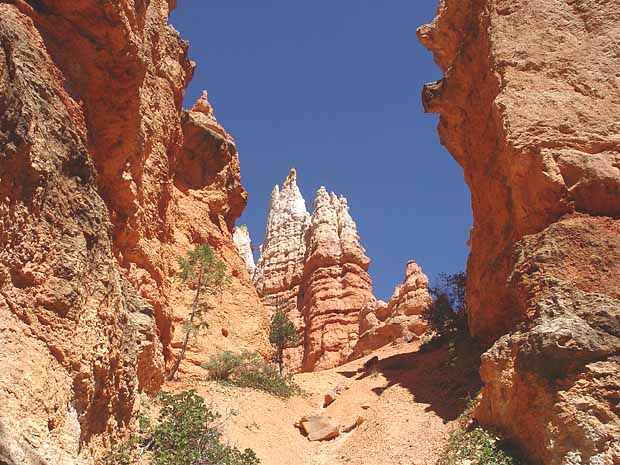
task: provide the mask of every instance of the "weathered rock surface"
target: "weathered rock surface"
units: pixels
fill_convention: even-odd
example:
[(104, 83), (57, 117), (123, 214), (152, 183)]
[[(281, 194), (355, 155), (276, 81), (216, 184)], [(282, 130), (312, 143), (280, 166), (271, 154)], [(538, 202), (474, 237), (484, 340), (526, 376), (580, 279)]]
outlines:
[[(247, 195), (240, 182), (240, 166), (236, 147), (233, 138), (218, 124), (205, 92), (190, 111), (182, 112), (183, 145), (179, 154), (173, 161), (175, 172), (172, 195), (174, 201), (170, 213), (172, 237), (164, 243), (165, 258), (169, 263), (166, 269), (176, 272), (176, 261), (197, 243), (208, 243), (226, 264), (230, 278), (230, 283), (221, 296), (211, 298), (208, 316), (209, 327), (193, 340), (186, 354), (187, 363), (181, 366), (181, 372), (196, 369), (212, 355), (223, 350), (239, 351), (245, 349), (267, 353), (269, 348), (266, 336), (269, 322), (268, 313), (262, 304), (251, 281), (246, 265), (233, 240), (232, 233), (235, 220), (241, 215), (246, 203)], [(175, 310), (171, 320), (180, 328), (188, 315), (193, 294), (192, 290), (179, 288), (173, 274), (162, 283), (169, 287), (167, 303)], [(184, 333), (180, 331), (173, 331), (170, 346), (177, 350), (181, 345)], [(176, 354), (172, 354), (167, 360), (173, 360)]]
[(303, 345), (305, 323), (298, 302), (298, 298), (303, 272), (306, 248), (306, 234), (310, 221), (310, 215), (307, 211), (305, 201), (296, 183), (296, 171), (292, 169), (283, 184), (281, 191), (276, 184), (271, 194), (270, 207), (264, 239), (254, 276), (254, 282), (259, 295), (266, 306), (285, 310), (289, 318), (297, 328), (301, 341), (300, 347), (286, 349), (287, 366), (296, 371), (301, 367), (304, 352)]
[(361, 245), (355, 224), (350, 215), (346, 199), (337, 197), (334, 193), (329, 194), (322, 186), (318, 191), (313, 205), (314, 209), (307, 235), (306, 257), (301, 288), (299, 298), (305, 323), (305, 348), (302, 370), (307, 371), (330, 368), (345, 363), (357, 341), (360, 309), (367, 303), (374, 300), (371, 280), (367, 272), (370, 261)]
[(405, 278), (403, 284), (396, 287), (389, 303), (379, 301), (367, 303), (359, 313), (359, 339), (350, 358), (354, 359), (367, 354), (391, 342), (404, 341), (410, 341), (428, 331), (428, 324), (424, 316), (432, 302), (429, 292), (429, 284), (428, 279), (418, 264), (411, 260), (407, 264)]
[(253, 277), (256, 266), (255, 263), (252, 250), (252, 244), (249, 231), (246, 225), (242, 225), (235, 228), (233, 234), (233, 241), (245, 263), (250, 277)]
[(442, 141), (462, 167), (471, 190), (474, 220), (467, 281), (469, 324), (473, 334), (488, 345), (496, 342), (483, 358), (482, 374), (485, 382), (478, 418), (511, 434), (528, 453), (533, 462), (551, 465), (617, 463), (620, 459), (617, 437), (620, 417), (617, 394), (620, 384), (618, 371), (620, 306), (618, 300), (618, 218), (620, 214), (620, 128), (617, 117), (620, 105), (615, 47), (619, 40), (620, 5), (616, 2), (463, 0), (441, 0), (436, 20), (417, 31), (423, 44), (430, 48), (445, 75), (441, 81), (426, 86), (422, 97), (427, 110), (441, 114), (439, 130)]
[(27, 13), (38, 15), (25, 5), (0, 4), (0, 180), (0, 403), (2, 407), (0, 422), (0, 462), (11, 464), (34, 463), (72, 463), (80, 453), (86, 456), (101, 445), (100, 435), (129, 424), (139, 386), (150, 391), (158, 388), (163, 379), (163, 355), (156, 334), (152, 308), (142, 301), (120, 273), (113, 254), (108, 210), (97, 189), (95, 168), (89, 150), (89, 132), (80, 104), (67, 91), (63, 76), (46, 46), (46, 42)]
[(333, 419), (327, 416), (319, 415), (310, 415), (302, 418), (299, 423), (302, 431), (307, 437), (309, 441), (324, 441), (333, 439), (339, 436), (340, 433), (339, 426)]
[(255, 273), (255, 283), (259, 294), (266, 305), (285, 309), (299, 331), (301, 342), (300, 347), (287, 350), (288, 366), (294, 370), (309, 371), (332, 367), (344, 362), (350, 354), (357, 339), (358, 312), (367, 302), (374, 301), (368, 269), (369, 261), (360, 242), (355, 223), (350, 216), (346, 199), (327, 192), (324, 188), (318, 190), (311, 215), (307, 212), (305, 202), (296, 183), (296, 173), (293, 169), (285, 181), (281, 190), (276, 186), (273, 191), (265, 238)]
[[(4, 463), (88, 463), (109, 438), (130, 423), (139, 390), (153, 392), (162, 385), (165, 359), (172, 361), (171, 345), (180, 338), (173, 328), (181, 319), (190, 293), (174, 282), (178, 258), (196, 243), (207, 242), (226, 260), (233, 282), (211, 311), (209, 339), (188, 351), (187, 370), (220, 347), (266, 347), (267, 316), (232, 240), (232, 226), (244, 207), (246, 195), (240, 183), (238, 159), (234, 142), (216, 121), (205, 97), (190, 112), (181, 111), (182, 96), (194, 69), (187, 56), (187, 45), (167, 23), (171, 2), (97, 2), (93, 0), (0, 3), (0, 405), (0, 461)], [(220, 330), (225, 325), (230, 333), (226, 339)]]

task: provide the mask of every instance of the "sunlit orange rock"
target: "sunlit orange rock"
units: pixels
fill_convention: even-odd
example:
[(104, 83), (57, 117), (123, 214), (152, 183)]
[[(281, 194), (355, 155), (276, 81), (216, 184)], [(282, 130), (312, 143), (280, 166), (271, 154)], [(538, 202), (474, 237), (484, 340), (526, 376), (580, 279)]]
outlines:
[(439, 132), (441, 140), (464, 170), (465, 179), (471, 190), (474, 221), (470, 242), (471, 250), (467, 272), (467, 303), (471, 333), (491, 349), (483, 356), (482, 374), (485, 384), (477, 418), (508, 433), (523, 447), (533, 462), (554, 465), (573, 463), (615, 463), (620, 461), (619, 437), (620, 421), (616, 392), (620, 387), (618, 359), (620, 352), (620, 303), (617, 286), (620, 206), (620, 132), (616, 116), (620, 108), (620, 97), (617, 91), (617, 60), (609, 47), (619, 41), (620, 5), (616, 2), (499, 1), (441, 0), (435, 21), (417, 30), (422, 43), (432, 50), (445, 78), (425, 87), (422, 98), (426, 110), (440, 114)]
[(428, 278), (417, 263), (411, 260), (407, 264), (405, 278), (403, 284), (396, 287), (389, 303), (379, 301), (367, 303), (359, 313), (359, 339), (350, 358), (356, 358), (368, 354), (372, 351), (393, 342), (404, 341), (411, 341), (425, 333), (430, 328), (425, 315), (432, 302), (429, 290)]
[(219, 349), (246, 347), (266, 351), (267, 316), (232, 240), (232, 227), (245, 206), (246, 195), (241, 184), (235, 143), (217, 122), (205, 96), (187, 113), (181, 107), (184, 91), (194, 69), (187, 55), (187, 45), (167, 22), (171, 1), (138, 2), (56, 1), (0, 3), (0, 258), (0, 455), (10, 463), (89, 463), (129, 424), (138, 405), (138, 392), (157, 392), (164, 379), (165, 364), (175, 359), (180, 327), (192, 295), (176, 281), (177, 259), (197, 243), (209, 243), (226, 263), (231, 277), (231, 287), (211, 303), (209, 332), (192, 344), (180, 372), (183, 376)]

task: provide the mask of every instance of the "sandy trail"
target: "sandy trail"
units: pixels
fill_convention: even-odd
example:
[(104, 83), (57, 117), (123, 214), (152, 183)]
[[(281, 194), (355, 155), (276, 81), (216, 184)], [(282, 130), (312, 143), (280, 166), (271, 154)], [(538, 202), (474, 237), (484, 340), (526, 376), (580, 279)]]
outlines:
[[(366, 357), (333, 369), (319, 372), (299, 374), (295, 378), (307, 395), (284, 400), (253, 390), (223, 386), (217, 383), (199, 380), (183, 383), (183, 389), (194, 388), (216, 410), (223, 415), (222, 428), (230, 443), (242, 448), (251, 447), (265, 465), (433, 465), (459, 414), (463, 411), (468, 395), (477, 390), (477, 376), (470, 363), (454, 363), (446, 347), (420, 351), (418, 342), (384, 348)], [(363, 417), (363, 423), (352, 431), (330, 441), (310, 443), (294, 425), (302, 416), (313, 413), (322, 413), (330, 416), (343, 425), (351, 424), (359, 417)], [(340, 384), (346, 388), (328, 408), (322, 408), (324, 394)], [(381, 361), (371, 369), (363, 369), (364, 362), (376, 354)]]

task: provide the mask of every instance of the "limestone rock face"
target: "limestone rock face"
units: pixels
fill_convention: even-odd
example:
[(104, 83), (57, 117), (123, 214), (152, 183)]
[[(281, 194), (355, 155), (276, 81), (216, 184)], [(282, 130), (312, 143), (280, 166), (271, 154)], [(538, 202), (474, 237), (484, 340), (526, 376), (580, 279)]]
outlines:
[[(241, 184), (235, 143), (216, 121), (205, 97), (189, 112), (181, 110), (182, 95), (194, 68), (187, 56), (187, 45), (167, 23), (171, 2), (165, 0), (102, 2), (91, 0), (0, 3), (0, 247), (0, 463), (89, 463), (119, 429), (129, 426), (139, 391), (155, 392), (163, 383), (165, 363), (172, 362), (179, 333), (173, 329), (183, 318), (192, 293), (176, 283), (177, 258), (197, 243), (208, 242), (226, 262), (233, 282), (210, 314), (210, 339), (191, 347), (181, 371), (190, 369), (220, 347), (266, 348), (267, 316), (232, 240), (232, 227), (245, 205), (246, 195)], [(230, 334), (226, 339), (220, 329), (226, 324)]]
[(368, 271), (369, 261), (359, 240), (355, 223), (350, 215), (346, 199), (329, 193), (323, 188), (318, 190), (311, 215), (307, 212), (305, 202), (296, 183), (296, 173), (293, 169), (285, 181), (281, 190), (276, 186), (273, 191), (265, 238), (253, 280), (265, 305), (285, 309), (297, 328), (301, 339), (301, 346), (287, 350), (288, 364), (292, 370), (311, 371), (335, 366), (345, 361), (357, 340), (358, 312), (366, 302), (374, 301)]
[(445, 78), (424, 88), (423, 99), (426, 110), (441, 114), (439, 129), (441, 140), (462, 167), (471, 190), (474, 221), (467, 275), (469, 325), (474, 335), (492, 348), (483, 358), (482, 374), (485, 384), (482, 403), (477, 414), (483, 422), (499, 426), (519, 441), (534, 463), (557, 464), (580, 463), (614, 463), (620, 460), (617, 438), (620, 421), (617, 400), (610, 393), (618, 390), (619, 318), (617, 275), (618, 271), (618, 218), (620, 214), (620, 127), (616, 116), (620, 110), (617, 76), (618, 61), (608, 47), (619, 42), (620, 5), (616, 2), (499, 1), (441, 0), (436, 20), (417, 31), (422, 43), (432, 50)]
[(428, 330), (428, 324), (423, 315), (428, 309), (432, 302), (429, 290), (428, 278), (417, 263), (409, 260), (406, 267), (406, 272), (403, 284), (396, 287), (389, 303), (379, 301), (367, 303), (359, 313), (359, 339), (350, 358), (354, 359), (365, 355), (385, 345), (395, 341), (409, 341), (421, 335)]
[(254, 260), (252, 249), (252, 244), (249, 231), (246, 225), (242, 225), (235, 228), (233, 234), (233, 241), (245, 263), (251, 277), (253, 277), (256, 266)]

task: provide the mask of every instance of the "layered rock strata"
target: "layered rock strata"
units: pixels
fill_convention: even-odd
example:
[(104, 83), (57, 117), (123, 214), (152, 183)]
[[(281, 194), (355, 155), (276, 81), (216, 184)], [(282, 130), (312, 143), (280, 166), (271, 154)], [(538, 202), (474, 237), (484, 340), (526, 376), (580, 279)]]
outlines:
[(359, 339), (350, 358), (354, 359), (368, 354), (374, 350), (393, 342), (404, 341), (408, 342), (424, 334), (429, 328), (427, 320), (424, 316), (432, 302), (429, 290), (429, 283), (428, 278), (417, 263), (413, 261), (408, 261), (406, 268), (405, 278), (402, 284), (396, 287), (389, 303), (380, 300), (367, 303), (359, 313)]
[(313, 204), (314, 210), (306, 236), (307, 242), (301, 289), (298, 298), (298, 303), (302, 309), (305, 324), (304, 355), (301, 370), (308, 371), (330, 368), (345, 363), (357, 342), (358, 316), (360, 309), (373, 300), (372, 283), (367, 271), (370, 262), (360, 242), (355, 223), (350, 216), (347, 201), (343, 196), (339, 198), (333, 193), (329, 194), (322, 186), (317, 193)]
[(302, 342), (299, 347), (287, 350), (290, 369), (308, 371), (336, 366), (346, 360), (357, 340), (358, 311), (368, 302), (373, 301), (371, 282), (367, 272), (369, 261), (360, 243), (355, 224), (350, 215), (346, 199), (328, 194), (324, 188), (320, 188), (313, 204), (314, 211), (312, 215), (307, 212), (304, 200), (296, 183), (296, 172), (292, 170), (280, 190), (277, 185), (273, 190), (266, 233), (254, 277), (254, 282), (263, 301), (272, 308), (284, 309), (297, 328)]
[(616, 116), (620, 108), (617, 77), (618, 61), (613, 51), (619, 40), (620, 5), (616, 2), (461, 0), (441, 0), (436, 20), (417, 31), (422, 43), (432, 50), (445, 78), (424, 88), (423, 99), (426, 110), (440, 114), (439, 137), (463, 169), (471, 191), (474, 220), (467, 278), (469, 325), (473, 334), (492, 348), (483, 356), (482, 375), (485, 385), (477, 415), (480, 421), (503, 429), (521, 445), (534, 464), (596, 464), (620, 462), (620, 413), (617, 394), (620, 387), (620, 304), (617, 281), (619, 269), (620, 165), (620, 128)]
[[(232, 275), (232, 287), (213, 303), (209, 340), (189, 351), (185, 370), (202, 361), (219, 346), (266, 347), (266, 315), (232, 241), (232, 226), (244, 207), (246, 195), (240, 183), (238, 159), (234, 142), (217, 123), (205, 98), (190, 112), (182, 112), (181, 101), (194, 67), (187, 57), (187, 45), (167, 23), (170, 1), (100, 3), (93, 0), (72, 2), (20, 1), (0, 3), (0, 357), (0, 463), (88, 463), (117, 431), (130, 424), (139, 391), (155, 392), (163, 382), (165, 360), (172, 361), (179, 336), (174, 330), (192, 294), (175, 283), (176, 259), (196, 243), (207, 242), (224, 258)], [(220, 327), (226, 325), (227, 339)]]

